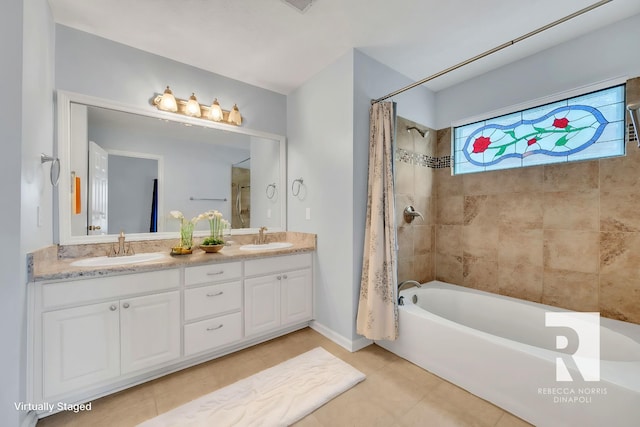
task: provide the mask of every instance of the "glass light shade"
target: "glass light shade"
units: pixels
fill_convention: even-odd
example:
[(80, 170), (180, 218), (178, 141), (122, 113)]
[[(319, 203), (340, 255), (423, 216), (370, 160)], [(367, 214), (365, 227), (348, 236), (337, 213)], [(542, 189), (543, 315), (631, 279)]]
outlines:
[(161, 98), (159, 103), (158, 108), (165, 111), (176, 112), (178, 109), (176, 100), (169, 87), (167, 86)]
[(223, 112), (216, 98), (211, 105), (210, 114), (209, 118), (214, 121), (218, 122), (222, 120), (223, 118)]
[(241, 124), (242, 120), (238, 107), (234, 104), (233, 108), (232, 109), (229, 114), (228, 121), (229, 122), (239, 126)]
[(199, 104), (196, 98), (194, 93), (193, 92), (189, 99), (186, 106), (185, 113), (187, 115), (195, 117), (201, 117), (201, 109)]

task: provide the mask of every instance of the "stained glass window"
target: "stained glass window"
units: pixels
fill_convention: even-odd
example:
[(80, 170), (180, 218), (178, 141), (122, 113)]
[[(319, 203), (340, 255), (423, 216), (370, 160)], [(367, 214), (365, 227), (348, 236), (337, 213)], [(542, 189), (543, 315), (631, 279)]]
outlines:
[(452, 149), (454, 174), (468, 173), (554, 163), (577, 161), (625, 155), (625, 84), (621, 85), (474, 123), (454, 127)]

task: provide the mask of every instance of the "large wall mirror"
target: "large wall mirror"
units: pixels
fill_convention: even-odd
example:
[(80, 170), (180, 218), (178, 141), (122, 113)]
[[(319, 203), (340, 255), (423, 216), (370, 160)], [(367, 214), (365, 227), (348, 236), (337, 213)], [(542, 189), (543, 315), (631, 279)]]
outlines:
[[(286, 230), (286, 149), (284, 137), (149, 109), (137, 108), (83, 95), (57, 91), (58, 136), (58, 155), (61, 161), (61, 178), (58, 186), (59, 240), (61, 244), (72, 244), (111, 241), (123, 230), (130, 240), (146, 240), (176, 237), (180, 223), (169, 215), (170, 210), (180, 210), (188, 219), (208, 210), (219, 210), (231, 224), (232, 233), (250, 233), (262, 226), (275, 230)], [(206, 220), (196, 226), (196, 234), (206, 235), (208, 228)]]

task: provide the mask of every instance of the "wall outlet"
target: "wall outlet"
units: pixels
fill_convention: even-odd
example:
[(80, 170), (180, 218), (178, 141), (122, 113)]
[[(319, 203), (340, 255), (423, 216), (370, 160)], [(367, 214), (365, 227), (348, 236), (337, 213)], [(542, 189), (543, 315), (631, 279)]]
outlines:
[(268, 208), (266, 214), (266, 218), (269, 218), (267, 219), (271, 218), (272, 212), (270, 208)]
[(305, 216), (306, 220), (310, 220), (311, 218), (311, 211), (310, 207), (307, 207), (306, 209)]
[(40, 206), (37, 206), (36, 219), (37, 227), (42, 227), (42, 221), (41, 217)]

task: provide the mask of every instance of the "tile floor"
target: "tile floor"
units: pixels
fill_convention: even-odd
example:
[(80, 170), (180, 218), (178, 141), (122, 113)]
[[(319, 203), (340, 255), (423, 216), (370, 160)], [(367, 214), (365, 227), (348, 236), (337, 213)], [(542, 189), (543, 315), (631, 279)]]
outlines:
[(208, 393), (284, 361), (318, 346), (322, 347), (366, 374), (366, 380), (326, 404), (297, 423), (296, 427), (389, 426), (417, 426), (424, 427), (471, 426), (522, 427), (530, 424), (375, 345), (370, 346), (352, 354), (308, 327), (301, 330), (238, 352), (164, 377), (97, 400), (92, 403), (92, 411), (77, 414), (66, 412), (53, 415), (39, 421), (37, 427), (108, 427), (123, 427), (132, 426)]

